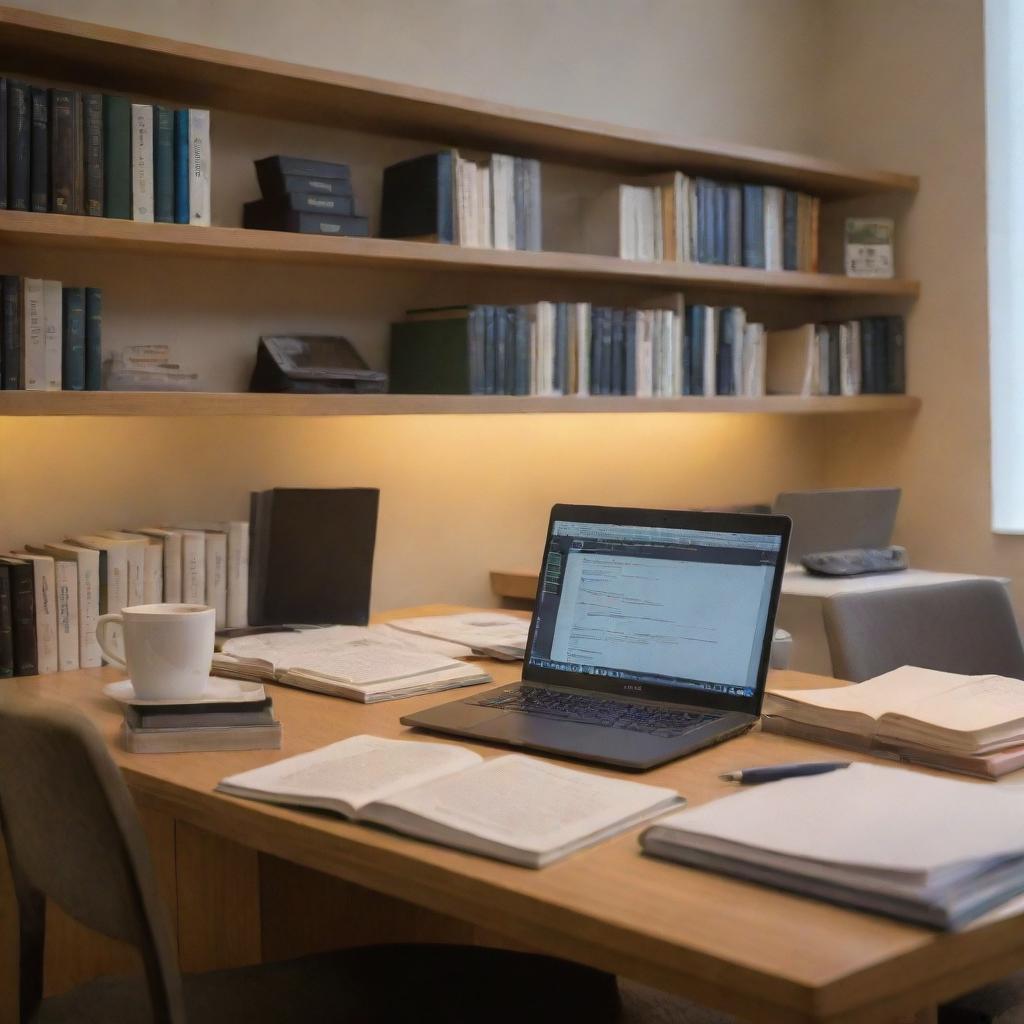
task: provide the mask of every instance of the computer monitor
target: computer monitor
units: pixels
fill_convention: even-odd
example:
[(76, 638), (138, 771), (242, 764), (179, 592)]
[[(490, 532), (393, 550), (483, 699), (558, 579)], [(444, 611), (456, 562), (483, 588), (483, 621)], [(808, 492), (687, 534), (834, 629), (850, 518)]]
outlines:
[(851, 488), (780, 493), (773, 507), (774, 514), (789, 516), (792, 521), (792, 537), (789, 550), (790, 561), (797, 562), (807, 554), (859, 548), (884, 548), (890, 544), (901, 493), (900, 488)]
[(789, 530), (788, 520), (774, 516), (619, 509), (557, 505), (552, 512), (524, 667), (526, 679), (685, 703), (692, 702), (759, 714)]

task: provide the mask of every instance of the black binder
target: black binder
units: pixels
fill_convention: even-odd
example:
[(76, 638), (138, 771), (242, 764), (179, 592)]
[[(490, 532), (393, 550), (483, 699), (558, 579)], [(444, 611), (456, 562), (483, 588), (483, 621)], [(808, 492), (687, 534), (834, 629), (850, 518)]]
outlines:
[(379, 497), (379, 490), (372, 488), (328, 489), (277, 489), (252, 493), (250, 523), (249, 623), (253, 625), (300, 623), (364, 625), (368, 622)]

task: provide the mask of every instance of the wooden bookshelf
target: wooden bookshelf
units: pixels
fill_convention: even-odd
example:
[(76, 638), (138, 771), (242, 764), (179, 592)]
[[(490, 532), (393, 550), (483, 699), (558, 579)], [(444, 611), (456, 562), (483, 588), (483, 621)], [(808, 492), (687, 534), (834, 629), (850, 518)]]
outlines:
[(466, 272), (629, 283), (678, 287), (687, 285), (736, 293), (750, 292), (829, 297), (917, 297), (920, 285), (914, 280), (856, 278), (791, 271), (772, 272), (749, 268), (692, 263), (632, 261), (609, 256), (569, 253), (509, 251), (377, 238), (329, 237), (293, 233), (159, 223), (147, 224), (125, 220), (12, 211), (0, 211), (0, 245), (74, 249), (282, 263), (361, 266), (384, 270), (405, 269), (440, 272)]
[(545, 397), (409, 395), (349, 395), (341, 396), (223, 393), (76, 392), (0, 391), (0, 416), (305, 416), (400, 415), (653, 413), (826, 415), (868, 413), (915, 413), (921, 400), (906, 395), (864, 395), (853, 397), (826, 397), (772, 396), (761, 398), (725, 397), (638, 398), (634, 397)]
[(522, 108), (359, 75), (315, 68), (6, 7), (0, 7), (0, 60), (6, 73), (21, 73), (211, 108), (421, 140), (446, 146), (453, 144), (514, 153), (559, 162), (633, 173), (669, 169), (756, 180), (801, 189), (826, 198), (916, 190), (919, 180), (911, 175), (856, 167), (833, 161), (750, 146), (693, 139)]

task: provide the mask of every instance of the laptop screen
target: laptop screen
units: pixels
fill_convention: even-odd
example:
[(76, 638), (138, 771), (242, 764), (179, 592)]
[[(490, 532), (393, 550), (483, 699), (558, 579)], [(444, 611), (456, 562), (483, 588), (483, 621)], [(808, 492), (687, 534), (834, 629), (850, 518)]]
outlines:
[[(780, 570), (784, 537), (781, 531), (756, 533), (650, 525), (621, 525), (554, 518), (549, 533), (526, 661), (526, 670), (555, 683), (563, 673), (619, 683), (607, 688), (663, 699), (746, 708), (757, 694), (777, 593), (776, 576)], [(718, 524), (731, 517), (716, 516)]]

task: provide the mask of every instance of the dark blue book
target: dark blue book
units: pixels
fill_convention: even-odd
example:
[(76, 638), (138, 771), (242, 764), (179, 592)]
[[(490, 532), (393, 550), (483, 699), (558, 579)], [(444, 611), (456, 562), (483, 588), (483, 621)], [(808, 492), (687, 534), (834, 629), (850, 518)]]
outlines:
[(568, 390), (568, 303), (558, 301), (555, 305), (554, 369), (554, 381), (555, 391), (564, 396)]
[(490, 305), (480, 306), (482, 319), (483, 341), (483, 395), (494, 395), (496, 378), (494, 324), (494, 307)]
[(187, 109), (178, 109), (174, 111), (174, 130), (173, 149), (174, 171), (174, 223), (189, 224), (190, 216), (189, 193), (189, 118)]
[(85, 290), (85, 389), (91, 391), (98, 391), (102, 389), (102, 289), (88, 286)]
[(22, 345), (20, 277), (5, 274), (2, 278), (2, 324), (3, 330), (2, 359), (0, 359), (0, 371), (2, 371), (2, 386), (4, 390), (17, 390), (23, 388), (22, 373)]
[(743, 201), (741, 185), (728, 185), (724, 187), (726, 207), (726, 239), (725, 264), (732, 266), (743, 266)]
[(508, 337), (508, 319), (504, 307), (491, 307), (493, 319), (494, 353), (494, 393), (498, 395), (504, 395), (509, 393), (508, 384), (506, 380)]
[(528, 307), (522, 306), (514, 308), (514, 362), (515, 366), (513, 394), (518, 395), (530, 395), (531, 364), (530, 347), (530, 328), (531, 322)]
[(697, 244), (695, 256), (696, 262), (707, 263), (712, 262), (713, 240), (713, 227), (712, 206), (710, 199), (713, 183), (706, 179), (698, 178), (695, 183), (696, 195), (696, 240)]
[(383, 173), (380, 236), (387, 238), (403, 238), (427, 240), (450, 244), (454, 242), (453, 199), (454, 177), (452, 153), (447, 150), (404, 161), (386, 168)]
[(607, 393), (613, 395), (622, 395), (624, 390), (625, 360), (625, 310), (616, 307), (612, 310), (611, 319), (609, 385)]
[(505, 385), (504, 394), (512, 395), (517, 394), (517, 341), (516, 337), (517, 325), (517, 307), (501, 307), (499, 313), (504, 322), (506, 339), (504, 379)]
[(481, 306), (473, 306), (469, 310), (467, 332), (469, 375), (469, 393), (478, 395), (485, 394), (486, 371), (485, 366), (485, 309)]
[(84, 151), (84, 208), (86, 215), (100, 217), (104, 216), (105, 210), (103, 105), (103, 96), (99, 93), (84, 93), (82, 99), (83, 141)]
[(828, 356), (828, 394), (836, 396), (841, 395), (841, 348), (839, 323), (828, 324), (829, 345)]
[(590, 312), (590, 345), (589, 378), (588, 386), (591, 395), (599, 395), (601, 391), (601, 350), (600, 337), (602, 308), (592, 305)]
[(153, 105), (153, 160), (154, 218), (156, 222), (172, 223), (175, 219), (175, 166), (174, 161), (175, 111), (161, 105)]
[(873, 317), (874, 325), (875, 352), (874, 359), (874, 393), (883, 394), (887, 392), (888, 388), (889, 358), (889, 346), (888, 317)]
[(712, 262), (716, 264), (725, 264), (727, 253), (727, 194), (725, 186), (715, 183), (713, 193), (713, 213), (714, 223), (713, 246), (713, 257)]
[(693, 315), (691, 341), (691, 394), (699, 396), (704, 395), (704, 356), (705, 352), (704, 335), (708, 312), (708, 307), (703, 304), (688, 308)]
[(693, 385), (693, 347), (694, 329), (695, 307), (687, 306), (684, 311), (683, 320), (682, 343), (682, 364), (683, 368), (681, 390), (682, 395), (687, 396), (694, 394)]
[(764, 188), (759, 185), (744, 185), (742, 189), (743, 197), (743, 266), (765, 269), (764, 225)]
[(861, 391), (866, 394), (877, 393), (879, 378), (879, 367), (877, 366), (879, 354), (879, 347), (877, 335), (877, 318), (867, 317), (861, 320), (861, 368), (862, 372)]
[(730, 396), (736, 393), (733, 361), (736, 338), (737, 319), (734, 307), (728, 307), (721, 310), (718, 319), (718, 334), (716, 350), (716, 395)]
[(30, 171), (30, 191), (31, 209), (35, 212), (47, 212), (49, 208), (49, 157), (48, 94), (46, 89), (33, 87), (31, 91)]
[(798, 227), (798, 194), (791, 190), (785, 190), (783, 197), (783, 270), (800, 270), (799, 264)]
[(905, 343), (905, 319), (901, 316), (891, 316), (886, 318), (886, 335), (887, 369), (886, 392), (896, 394), (904, 394), (906, 390)]
[(624, 376), (623, 395), (636, 395), (636, 328), (638, 316), (638, 309), (627, 309), (624, 314)]
[(513, 170), (513, 193), (515, 216), (515, 241), (517, 250), (527, 250), (527, 222), (526, 211), (529, 197), (528, 174), (527, 162), (521, 158), (516, 157), (514, 161)]
[(29, 86), (22, 82), (8, 80), (7, 150), (8, 176), (7, 205), (9, 209), (26, 211), (30, 210), (31, 99)]
[(85, 289), (80, 287), (64, 287), (62, 295), (63, 302), (62, 317), (62, 386), (64, 390), (80, 391), (86, 388), (86, 330)]
[(7, 141), (8, 93), (8, 80), (0, 77), (0, 209), (7, 209), (8, 178)]

